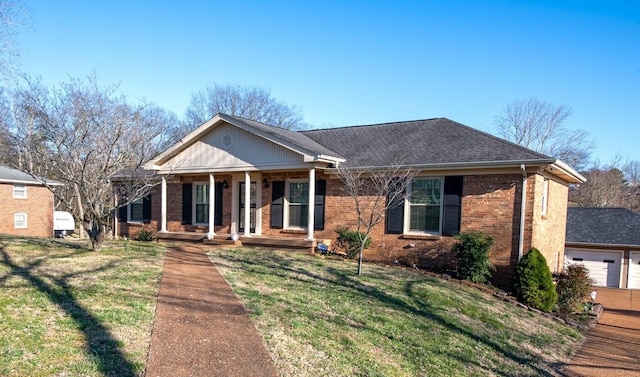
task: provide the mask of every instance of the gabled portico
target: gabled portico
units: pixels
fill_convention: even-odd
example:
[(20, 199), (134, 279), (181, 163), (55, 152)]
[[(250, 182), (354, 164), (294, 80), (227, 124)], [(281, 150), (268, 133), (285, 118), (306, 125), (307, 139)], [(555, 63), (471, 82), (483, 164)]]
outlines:
[[(319, 191), (324, 196), (325, 185), (324, 180), (317, 184), (318, 172), (344, 161), (326, 148), (295, 132), (271, 127), (245, 119), (219, 114), (192, 132), (146, 165), (145, 169), (154, 170), (163, 177), (160, 192), (159, 238), (164, 233), (188, 232), (202, 234), (210, 240), (218, 233), (225, 238), (234, 233), (243, 238), (262, 236), (280, 236), (314, 241), (314, 230), (324, 219), (318, 218), (318, 214), (324, 215), (324, 208), (316, 211), (319, 202), (324, 206), (324, 198), (315, 199)], [(182, 211), (181, 218), (177, 219), (177, 206), (176, 201), (179, 196)], [(319, 183), (323, 188), (317, 189)]]

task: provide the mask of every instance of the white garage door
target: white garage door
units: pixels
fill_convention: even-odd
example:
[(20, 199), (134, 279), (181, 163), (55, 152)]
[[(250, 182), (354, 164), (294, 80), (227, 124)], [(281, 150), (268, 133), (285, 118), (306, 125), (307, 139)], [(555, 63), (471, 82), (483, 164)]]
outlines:
[(633, 289), (640, 289), (640, 252), (631, 252), (630, 255), (629, 265), (628, 280), (628, 288)]
[(589, 271), (590, 277), (595, 280), (595, 285), (606, 287), (620, 287), (621, 262), (622, 252), (609, 251), (587, 251), (575, 249), (567, 249), (565, 252), (565, 263), (570, 264), (583, 264)]

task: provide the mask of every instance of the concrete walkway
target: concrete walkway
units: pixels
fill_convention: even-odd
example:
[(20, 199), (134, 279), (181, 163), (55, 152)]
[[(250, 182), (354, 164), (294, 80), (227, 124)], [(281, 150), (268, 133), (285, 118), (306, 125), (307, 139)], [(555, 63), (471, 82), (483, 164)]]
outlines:
[(245, 312), (244, 308), (228, 284), (222, 277), (200, 247), (193, 245), (186, 245), (168, 249), (165, 259), (163, 272), (160, 285), (155, 319), (145, 377), (218, 376), (277, 376), (276, 370), (261, 338)]
[(592, 377), (640, 376), (640, 290), (629, 290), (605, 288), (599, 288), (597, 302), (601, 303), (605, 309), (596, 328), (590, 331), (583, 346), (565, 369), (566, 376), (576, 377), (580, 376)]

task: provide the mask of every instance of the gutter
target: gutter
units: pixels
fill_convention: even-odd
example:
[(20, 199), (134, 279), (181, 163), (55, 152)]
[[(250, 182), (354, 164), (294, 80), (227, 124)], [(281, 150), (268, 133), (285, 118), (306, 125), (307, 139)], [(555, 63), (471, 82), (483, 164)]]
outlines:
[[(399, 164), (400, 168), (419, 170), (438, 170), (478, 168), (495, 168), (516, 167), (524, 165), (543, 166), (547, 166), (555, 161), (555, 159), (539, 159), (535, 160), (525, 160), (493, 161), (467, 162), (442, 163), (424, 164)], [(383, 165), (381, 166), (353, 166), (345, 167), (348, 169), (370, 171), (386, 170), (395, 165)], [(326, 172), (336, 172), (337, 169), (326, 169)]]
[(521, 164), (520, 167), (523, 176), (522, 183), (521, 203), (520, 220), (519, 239), (518, 250), (518, 263), (523, 256), (524, 242), (524, 228), (525, 224), (526, 202), (526, 187), (527, 179), (526, 168), (525, 164)]

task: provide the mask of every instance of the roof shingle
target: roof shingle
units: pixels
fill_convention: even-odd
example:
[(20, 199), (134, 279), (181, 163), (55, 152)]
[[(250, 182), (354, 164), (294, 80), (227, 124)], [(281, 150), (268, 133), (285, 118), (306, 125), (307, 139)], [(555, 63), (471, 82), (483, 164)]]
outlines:
[(640, 215), (628, 209), (622, 208), (568, 207), (567, 220), (566, 243), (585, 243), (615, 245), (636, 245), (640, 246)]

